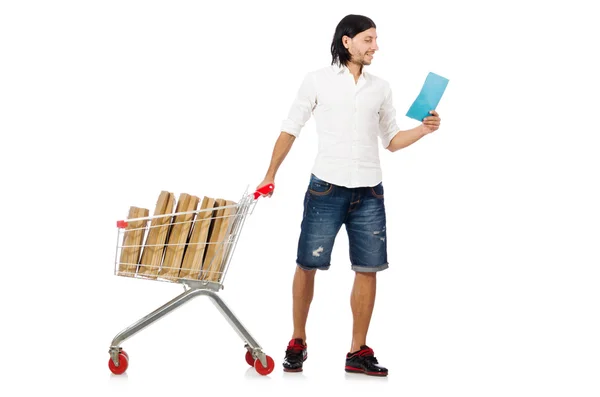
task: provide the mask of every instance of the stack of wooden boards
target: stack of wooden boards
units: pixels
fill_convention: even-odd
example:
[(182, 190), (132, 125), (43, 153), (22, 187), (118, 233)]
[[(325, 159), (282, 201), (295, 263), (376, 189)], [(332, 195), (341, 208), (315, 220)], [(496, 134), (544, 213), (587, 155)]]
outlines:
[[(204, 197), (201, 203), (198, 197), (182, 192), (176, 204), (174, 194), (163, 190), (159, 196), (152, 219), (128, 221), (124, 234), (118, 270), (118, 275), (134, 277), (135, 275), (146, 278), (155, 279), (159, 278), (174, 281), (181, 279), (202, 280), (220, 282), (224, 265), (224, 256), (228, 243), (227, 232), (235, 218), (236, 212), (235, 202), (227, 200)], [(144, 208), (130, 207), (128, 219), (147, 218), (149, 210)], [(187, 214), (172, 215), (175, 213), (185, 213)]]

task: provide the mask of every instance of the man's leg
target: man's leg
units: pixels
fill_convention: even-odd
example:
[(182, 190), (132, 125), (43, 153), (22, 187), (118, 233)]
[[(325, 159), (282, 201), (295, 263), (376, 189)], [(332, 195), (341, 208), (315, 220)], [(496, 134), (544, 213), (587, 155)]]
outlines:
[(337, 187), (312, 175), (304, 201), (304, 211), (298, 247), (297, 263), (293, 283), (293, 331), (292, 338), (288, 345), (283, 363), (284, 371), (289, 372), (302, 372), (303, 363), (307, 358), (306, 331), (306, 323), (314, 291), (314, 278), (317, 270), (327, 270), (330, 265), (331, 254), (336, 236), (343, 222), (348, 201), (343, 194), (343, 190)]
[(293, 323), (294, 329), (292, 339), (299, 338), (306, 342), (306, 324), (310, 306), (313, 298), (314, 290), (314, 281), (316, 270), (304, 270), (297, 265), (293, 281)]
[(366, 345), (366, 337), (368, 330), (374, 306), (376, 294), (376, 272), (355, 272), (355, 278), (351, 296), (351, 307), (353, 315), (353, 327), (352, 340), (350, 352), (354, 352), (360, 350), (362, 345)]
[(349, 239), (352, 268), (355, 272), (355, 278), (351, 296), (351, 307), (353, 315), (353, 324), (352, 339), (350, 351), (346, 356), (346, 364), (345, 371), (377, 376), (387, 376), (388, 370), (377, 363), (373, 350), (365, 343), (374, 306), (376, 293), (376, 273), (388, 268), (387, 255), (387, 241), (385, 211), (383, 196), (383, 184), (374, 187), (358, 189), (353, 192), (352, 204), (346, 222)]

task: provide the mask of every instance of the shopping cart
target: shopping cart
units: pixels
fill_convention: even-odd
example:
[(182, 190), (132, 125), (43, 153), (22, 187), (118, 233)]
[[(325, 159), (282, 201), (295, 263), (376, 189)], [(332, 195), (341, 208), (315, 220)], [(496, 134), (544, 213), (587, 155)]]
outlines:
[[(179, 212), (117, 221), (118, 233), (114, 275), (183, 284), (184, 292), (120, 332), (114, 337), (109, 350), (110, 358), (108, 364), (111, 372), (118, 375), (122, 374), (127, 370), (129, 363), (129, 356), (120, 346), (122, 342), (169, 313), (198, 296), (208, 296), (245, 343), (246, 353), (246, 362), (262, 375), (267, 375), (274, 370), (274, 360), (262, 351), (261, 347), (219, 296), (216, 293), (223, 288), (223, 282), (228, 269), (230, 260), (237, 244), (242, 228), (247, 216), (252, 213), (258, 198), (273, 191), (275, 185), (269, 184), (250, 194), (246, 191), (238, 203), (189, 212)], [(218, 241), (213, 238), (196, 245), (191, 238), (180, 244), (153, 244), (149, 236), (152, 229), (156, 232), (173, 233), (177, 227), (187, 229), (186, 236), (192, 236), (193, 230), (211, 229), (211, 235), (217, 233), (216, 226), (217, 221), (225, 232), (221, 233), (224, 237)], [(205, 259), (196, 269), (185, 269), (181, 266), (175, 269), (170, 269), (164, 258), (169, 250), (183, 250)], [(123, 263), (123, 250), (135, 251), (139, 254), (142, 249), (159, 250), (161, 266), (146, 266), (136, 259), (128, 263)], [(140, 242), (146, 237), (145, 244), (131, 244), (132, 238), (137, 233)]]

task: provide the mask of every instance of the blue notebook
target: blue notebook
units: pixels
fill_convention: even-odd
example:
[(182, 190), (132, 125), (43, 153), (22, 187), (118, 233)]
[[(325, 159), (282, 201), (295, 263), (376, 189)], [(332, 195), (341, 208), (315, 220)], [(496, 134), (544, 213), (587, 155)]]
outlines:
[(430, 116), (429, 110), (435, 110), (445, 90), (449, 80), (434, 73), (430, 72), (427, 77), (421, 90), (421, 91), (407, 112), (406, 116), (422, 122), (425, 117)]

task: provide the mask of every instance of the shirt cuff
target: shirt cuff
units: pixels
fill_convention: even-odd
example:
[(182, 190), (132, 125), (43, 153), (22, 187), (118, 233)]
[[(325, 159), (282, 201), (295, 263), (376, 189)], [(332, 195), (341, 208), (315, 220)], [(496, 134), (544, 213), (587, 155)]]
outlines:
[(388, 133), (381, 137), (381, 142), (384, 149), (387, 149), (393, 139), (397, 134), (399, 131), (399, 129), (397, 127), (396, 129)]
[(288, 119), (284, 121), (283, 122), (281, 126), (281, 131), (285, 132), (296, 137), (297, 138), (300, 134), (300, 132), (302, 128), (302, 126), (295, 122), (291, 120)]

